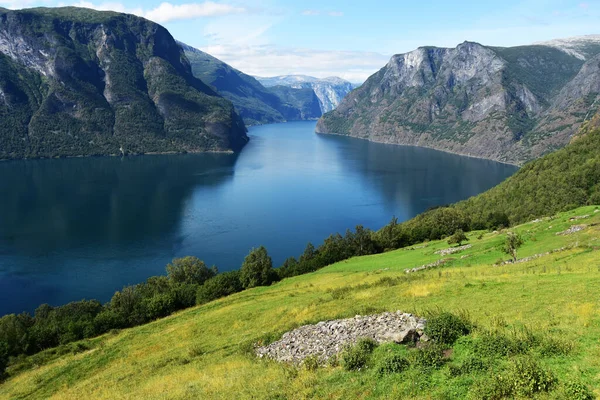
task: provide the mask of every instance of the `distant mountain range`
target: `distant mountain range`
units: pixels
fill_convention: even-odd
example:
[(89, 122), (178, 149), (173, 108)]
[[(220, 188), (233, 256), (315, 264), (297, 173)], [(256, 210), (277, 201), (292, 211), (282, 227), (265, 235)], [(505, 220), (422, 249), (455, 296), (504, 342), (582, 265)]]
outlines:
[(320, 79), (314, 77), (302, 75), (287, 75), (268, 78), (256, 77), (265, 87), (282, 86), (287, 86), (293, 88), (310, 88), (315, 92), (319, 100), (322, 113), (331, 111), (340, 104), (344, 97), (354, 89), (355, 85), (347, 81), (337, 77), (331, 77)]
[(218, 151), (238, 151), (247, 141), (246, 130), (241, 118), (237, 115), (232, 104), (194, 76), (182, 50), (165, 28), (148, 20), (130, 15), (71, 7), (61, 8), (41, 8), (16, 11), (0, 9), (0, 159), (123, 154), (134, 153)]
[(600, 36), (586, 36), (546, 42), (534, 45), (506, 48), (486, 46), (467, 41), (454, 48), (423, 47), (411, 52), (393, 56), (389, 63), (346, 97), (335, 110), (324, 115), (317, 124), (318, 132), (348, 135), (380, 142), (424, 146), (474, 156), (519, 164), (565, 145), (584, 122), (594, 115), (600, 105)]
[(246, 124), (251, 125), (297, 120), (318, 119), (325, 112), (332, 110), (353, 88), (352, 84), (339, 78), (332, 77), (320, 80), (316, 78), (297, 75), (269, 78), (256, 78), (248, 75), (234, 68), (220, 60), (200, 50), (186, 44), (180, 43), (190, 61), (194, 75), (212, 87), (220, 94), (231, 101), (244, 120)]

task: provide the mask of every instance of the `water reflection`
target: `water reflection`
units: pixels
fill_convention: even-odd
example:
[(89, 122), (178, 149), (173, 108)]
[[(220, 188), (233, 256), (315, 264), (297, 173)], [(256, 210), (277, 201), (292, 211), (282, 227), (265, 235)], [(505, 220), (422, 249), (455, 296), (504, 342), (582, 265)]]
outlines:
[(314, 135), (314, 121), (256, 127), (250, 130), (251, 141), (239, 156), (217, 154), (25, 161), (0, 163), (0, 315), (9, 312), (31, 311), (40, 303), (60, 304), (83, 298), (96, 298), (104, 302), (123, 285), (141, 282), (149, 276), (164, 273), (164, 265), (176, 256), (195, 255), (224, 271), (238, 268), (251, 247), (265, 245), (277, 266), (289, 255), (299, 255), (308, 241), (318, 244), (332, 232), (342, 232), (359, 224), (376, 229), (388, 222), (392, 215), (407, 219), (432, 206), (450, 203), (484, 191), (515, 171), (511, 166), (412, 147), (389, 146), (343, 137)]

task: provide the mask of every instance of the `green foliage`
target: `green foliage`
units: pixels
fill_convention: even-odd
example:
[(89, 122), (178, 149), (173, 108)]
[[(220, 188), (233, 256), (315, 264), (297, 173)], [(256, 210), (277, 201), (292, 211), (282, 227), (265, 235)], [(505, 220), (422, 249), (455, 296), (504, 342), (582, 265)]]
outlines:
[(418, 367), (425, 369), (439, 369), (445, 364), (446, 360), (444, 356), (445, 346), (436, 343), (427, 344), (411, 352), (411, 358), (412, 364)]
[(424, 334), (426, 334), (437, 343), (444, 345), (452, 345), (460, 337), (469, 334), (472, 328), (470, 322), (454, 314), (446, 312), (443, 312), (428, 319)]
[(217, 275), (218, 269), (214, 266), (209, 269), (204, 262), (195, 257), (189, 256), (187, 257), (173, 259), (172, 263), (168, 264), (166, 268), (168, 277), (172, 282), (180, 284), (192, 284), (201, 285), (209, 279)]
[(344, 369), (348, 371), (358, 371), (364, 369), (367, 365), (375, 348), (377, 347), (377, 343), (373, 340), (368, 338), (362, 338), (354, 345), (346, 348), (341, 354), (341, 364)]
[(261, 247), (253, 249), (250, 252), (245, 258), (240, 269), (240, 280), (244, 288), (252, 288), (252, 287), (269, 285), (271, 283), (272, 273), (272, 261), (270, 255), (269, 257), (265, 247), (261, 245)]
[(8, 366), (9, 356), (9, 347), (7, 343), (3, 341), (0, 341), (0, 379), (2, 379), (4, 375), (6, 367)]
[[(217, 150), (238, 150), (248, 141), (242, 121), (235, 113), (232, 105), (193, 76), (182, 52), (166, 29), (147, 20), (128, 15), (70, 8), (3, 11), (3, 29), (11, 39), (24, 41), (33, 52), (47, 54), (53, 62), (53, 73), (44, 74), (4, 55), (0, 55), (0, 90), (5, 94), (0, 106), (0, 159), (128, 154)], [(109, 35), (109, 40), (101, 43), (100, 24)], [(98, 48), (102, 48), (102, 54), (96, 54)]]
[(455, 377), (466, 375), (471, 375), (484, 372), (489, 369), (489, 363), (485, 360), (479, 357), (474, 356), (470, 356), (459, 364), (449, 364), (449, 372), (450, 376)]
[(565, 383), (564, 388), (564, 393), (567, 399), (574, 400), (594, 400), (596, 397), (588, 387), (582, 383), (574, 380), (570, 380)]
[(317, 356), (313, 355), (305, 358), (302, 364), (306, 370), (313, 372), (318, 370), (320, 364)]
[(529, 397), (540, 392), (546, 392), (553, 388), (557, 381), (555, 377), (552, 373), (540, 366), (536, 360), (530, 357), (518, 357), (512, 362), (507, 374), (512, 384), (514, 393), (520, 396)]
[(511, 356), (524, 353), (529, 350), (526, 342), (518, 340), (518, 338), (514, 336), (509, 336), (502, 333), (496, 333), (486, 332), (481, 335), (478, 341), (475, 342), (474, 349), (476, 354), (481, 357), (488, 358), (493, 358)]
[(504, 245), (503, 250), (506, 254), (508, 254), (513, 258), (513, 262), (516, 262), (517, 258), (517, 250), (522, 246), (524, 242), (522, 237), (518, 233), (512, 232), (508, 232), (505, 241)]
[(203, 304), (211, 301), (244, 290), (240, 280), (240, 271), (233, 271), (220, 274), (219, 274), (205, 282), (202, 286), (198, 288), (196, 296), (196, 304)]
[(410, 363), (407, 358), (397, 354), (390, 354), (383, 358), (377, 366), (377, 372), (380, 376), (400, 373), (404, 371), (410, 367)]
[(448, 240), (447, 243), (450, 245), (457, 244), (455, 245), (461, 246), (462, 242), (470, 240), (468, 238), (465, 234), (462, 229), (458, 229)]

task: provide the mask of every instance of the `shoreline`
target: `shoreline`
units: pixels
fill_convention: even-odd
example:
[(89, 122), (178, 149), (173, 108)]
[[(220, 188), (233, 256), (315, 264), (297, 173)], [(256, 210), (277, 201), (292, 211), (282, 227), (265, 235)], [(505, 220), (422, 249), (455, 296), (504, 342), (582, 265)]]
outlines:
[(397, 143), (393, 143), (376, 140), (348, 135), (344, 134), (319, 132), (315, 130), (315, 134), (322, 135), (330, 135), (362, 140), (374, 143), (390, 145), (396, 146), (400, 146), (422, 148), (433, 150), (456, 155), (466, 157), (483, 160), (491, 161), (520, 168), (527, 163), (519, 164), (507, 161), (501, 161), (493, 159), (480, 156), (471, 155), (449, 150), (435, 148), (435, 147), (419, 145)]
[(74, 159), (77, 158), (112, 158), (119, 157), (123, 158), (132, 157), (166, 155), (204, 154), (218, 154), (229, 155), (236, 154), (236, 152), (232, 150), (209, 150), (207, 151), (185, 151), (179, 152), (175, 151), (159, 152), (136, 153), (126, 154), (102, 154), (80, 155), (60, 156), (54, 157), (8, 158), (0, 158), (0, 162), (23, 161), (46, 160)]

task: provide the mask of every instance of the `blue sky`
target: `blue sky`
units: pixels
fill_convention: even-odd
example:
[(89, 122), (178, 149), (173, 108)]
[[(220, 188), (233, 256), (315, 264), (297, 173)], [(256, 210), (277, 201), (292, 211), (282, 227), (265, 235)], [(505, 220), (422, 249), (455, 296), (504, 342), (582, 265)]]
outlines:
[(600, 1), (531, 0), (473, 1), (333, 0), (314, 1), (266, 0), (197, 1), (191, 0), (148, 1), (132, 0), (0, 0), (0, 6), (11, 8), (42, 6), (75, 5), (99, 9), (107, 9), (133, 13), (161, 23), (169, 29), (175, 38), (206, 51), (249, 74), (264, 76), (288, 74), (305, 74), (321, 77), (337, 75), (355, 82), (361, 82), (384, 65), (391, 55), (406, 52), (425, 45), (452, 47), (466, 40), (499, 46), (512, 46), (565, 37), (600, 33)]

